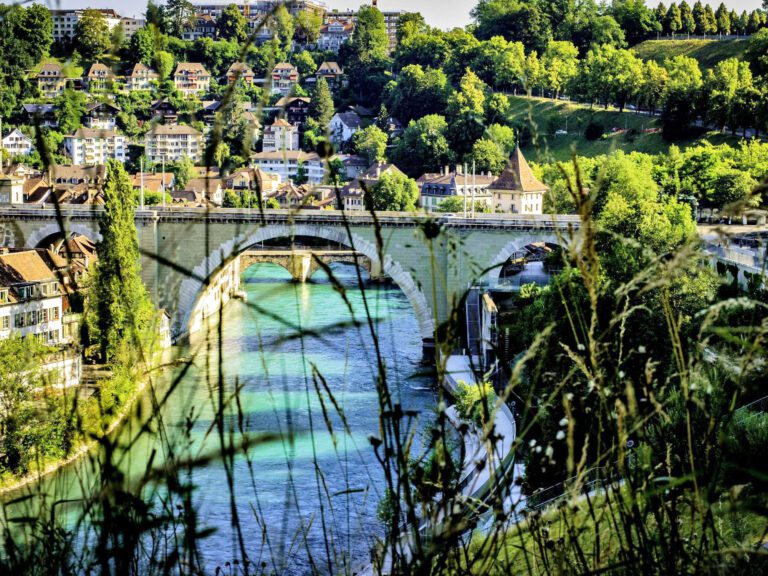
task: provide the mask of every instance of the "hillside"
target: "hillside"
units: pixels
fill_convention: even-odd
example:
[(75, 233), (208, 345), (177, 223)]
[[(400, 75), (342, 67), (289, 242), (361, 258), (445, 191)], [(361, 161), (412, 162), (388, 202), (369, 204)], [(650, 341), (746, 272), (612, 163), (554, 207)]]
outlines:
[[(666, 152), (670, 144), (661, 136), (661, 125), (658, 118), (629, 111), (621, 112), (615, 108), (590, 107), (586, 105), (543, 98), (529, 98), (510, 95), (511, 120), (517, 133), (521, 135), (523, 152), (530, 159), (539, 162), (555, 160), (563, 161), (569, 159), (573, 150), (584, 156), (595, 156), (616, 150), (635, 151), (653, 154)], [(725, 142), (734, 143), (739, 139), (717, 133), (712, 133), (702, 136), (697, 135), (688, 140), (674, 142), (684, 148), (705, 138), (714, 144)], [(602, 126), (603, 135), (593, 140), (588, 140), (585, 136), (586, 127), (591, 123)], [(567, 134), (557, 132), (567, 130)]]
[(679, 55), (683, 55), (695, 58), (703, 70), (711, 68), (721, 61), (733, 57), (742, 59), (748, 43), (746, 39), (716, 40), (690, 39), (648, 40), (637, 45), (633, 48), (639, 57), (645, 60), (653, 60), (660, 63), (666, 59)]

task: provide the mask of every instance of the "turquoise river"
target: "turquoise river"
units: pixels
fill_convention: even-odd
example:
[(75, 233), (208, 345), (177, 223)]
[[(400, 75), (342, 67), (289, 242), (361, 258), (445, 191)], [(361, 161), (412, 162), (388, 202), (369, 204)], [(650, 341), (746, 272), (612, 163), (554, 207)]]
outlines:
[[(152, 409), (147, 393), (142, 401), (144, 417), (127, 422), (116, 436), (121, 447), (113, 458), (131, 491), (146, 474), (151, 455), (152, 468), (160, 470), (171, 459), (197, 461), (179, 476), (193, 487), (192, 501), (202, 537), (198, 546), (204, 571), (213, 575), (220, 566), (228, 574), (244, 555), (261, 571), (280, 574), (346, 573), (368, 560), (371, 547), (383, 531), (375, 510), (383, 492), (383, 473), (368, 438), (380, 435), (376, 358), (356, 271), (352, 266), (334, 265), (333, 273), (345, 289), (340, 291), (320, 270), (308, 284), (291, 284), (289, 274), (277, 265), (261, 264), (243, 271), (242, 284), (248, 301), (234, 300), (225, 307), (221, 324), (206, 336), (197, 335), (179, 354), (193, 365), (176, 369), (157, 385), (154, 397), (168, 396), (147, 431), (140, 426)], [(396, 286), (366, 284), (364, 292), (387, 370), (389, 390), (405, 409), (418, 413), (413, 428), (420, 431), (432, 420), (436, 401), (433, 378), (420, 363), (422, 348), (417, 322), (408, 301)], [(70, 501), (57, 509), (68, 529), (84, 532), (75, 539), (84, 546), (89, 540), (78, 499), (97, 490), (104, 453), (83, 458), (31, 488), (37, 497)], [(159, 509), (169, 500), (170, 488), (162, 482), (147, 482), (141, 495)], [(228, 467), (218, 456), (222, 440), (238, 446), (245, 437), (252, 442), (247, 450), (236, 449)], [(219, 427), (215, 415), (222, 401), (225, 405)], [(14, 514), (14, 506), (6, 506), (5, 515)], [(147, 554), (162, 556), (161, 549)]]

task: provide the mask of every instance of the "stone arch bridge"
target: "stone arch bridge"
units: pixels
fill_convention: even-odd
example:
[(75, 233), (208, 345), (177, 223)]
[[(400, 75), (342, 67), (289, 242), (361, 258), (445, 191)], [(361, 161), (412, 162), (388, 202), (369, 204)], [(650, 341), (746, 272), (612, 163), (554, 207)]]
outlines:
[[(285, 210), (257, 211), (222, 209), (191, 209), (169, 208), (138, 211), (135, 218), (142, 257), (142, 277), (155, 304), (171, 313), (174, 336), (179, 337), (199, 329), (204, 318), (212, 314), (235, 293), (239, 285), (241, 255), (260, 243), (282, 238), (305, 236), (326, 240), (364, 258), (375, 275), (385, 275), (400, 287), (414, 309), (425, 348), (433, 346), (437, 327), (448, 319), (470, 285), (479, 281), (496, 282), (503, 263), (514, 253), (533, 242), (566, 243), (579, 222), (575, 216), (481, 215), (473, 219), (381, 212), (374, 217), (366, 213), (308, 210), (293, 212)], [(0, 240), (4, 245), (35, 247), (62, 231), (53, 208), (0, 207)], [(103, 207), (68, 207), (61, 210), (66, 233), (77, 232), (99, 240), (98, 221)]]

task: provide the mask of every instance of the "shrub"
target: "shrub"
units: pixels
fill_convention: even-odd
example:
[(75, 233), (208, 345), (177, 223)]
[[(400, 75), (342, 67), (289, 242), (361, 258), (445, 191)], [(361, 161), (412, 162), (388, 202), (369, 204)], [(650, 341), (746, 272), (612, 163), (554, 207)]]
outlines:
[(585, 138), (590, 141), (598, 140), (604, 133), (604, 128), (601, 124), (594, 122), (590, 122), (587, 126), (585, 130)]
[(483, 426), (492, 412), (494, 404), (496, 400), (496, 395), (491, 384), (487, 382), (479, 384), (469, 384), (460, 380), (455, 394), (456, 408), (459, 415), (462, 420), (474, 422), (477, 426)]

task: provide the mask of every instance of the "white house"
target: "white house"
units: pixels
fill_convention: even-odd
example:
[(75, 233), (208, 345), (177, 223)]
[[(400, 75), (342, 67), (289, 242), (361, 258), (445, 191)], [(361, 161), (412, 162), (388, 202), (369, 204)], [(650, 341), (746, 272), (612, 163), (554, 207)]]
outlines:
[(140, 62), (133, 66), (126, 80), (125, 85), (126, 89), (130, 91), (135, 90), (149, 90), (155, 87), (156, 83), (159, 79), (159, 75), (156, 71)]
[(6, 339), (16, 334), (22, 337), (34, 335), (47, 344), (56, 344), (62, 340), (62, 297), (55, 274), (45, 263), (36, 250), (26, 250), (12, 253), (5, 247), (0, 254), (0, 339)]
[(34, 147), (32, 139), (23, 134), (19, 129), (15, 129), (6, 136), (2, 138), (2, 147), (11, 157), (29, 154), (34, 150)]
[(505, 170), (486, 189), (493, 195), (492, 202), (496, 211), (524, 214), (543, 214), (543, 199), (549, 188), (536, 178), (517, 145)]
[(145, 135), (145, 153), (151, 162), (158, 163), (163, 161), (170, 162), (178, 161), (185, 156), (196, 162), (202, 157), (203, 150), (202, 145), (202, 134), (191, 126), (180, 124), (169, 124), (167, 125), (156, 125)]
[(322, 51), (330, 51), (337, 53), (342, 45), (350, 39), (354, 31), (354, 25), (351, 21), (338, 19), (334, 19), (325, 24), (321, 27), (318, 42), (318, 49)]
[(314, 184), (322, 182), (325, 174), (325, 166), (322, 158), (317, 153), (309, 153), (299, 150), (287, 150), (285, 151), (262, 152), (251, 155), (252, 165), (265, 171), (278, 174), (282, 182), (295, 179), (301, 165), (306, 172), (308, 182)]
[(0, 173), (0, 205), (23, 204), (24, 200), (24, 179), (13, 175), (7, 175)]
[(299, 134), (298, 127), (291, 124), (283, 119), (276, 119), (271, 126), (267, 126), (264, 130), (262, 148), (265, 152), (284, 150), (299, 150)]
[(64, 146), (67, 153), (74, 165), (89, 164), (106, 164), (108, 159), (113, 158), (123, 162), (127, 159), (127, 145), (125, 136), (108, 129), (79, 128), (73, 135), (64, 136)]
[(299, 80), (298, 70), (291, 64), (286, 62), (282, 62), (275, 65), (271, 74), (271, 94), (280, 94), (287, 97)]
[(173, 74), (173, 78), (176, 89), (186, 95), (198, 95), (209, 90), (211, 77), (208, 71), (200, 63), (186, 62), (180, 62)]
[(448, 198), (455, 196), (468, 198), (467, 207), (470, 211), (472, 207), (472, 198), (477, 202), (482, 203), (493, 209), (492, 200), (493, 196), (486, 188), (497, 179), (494, 175), (486, 174), (479, 174), (463, 173), (463, 169), (459, 167), (454, 171), (449, 171), (447, 166), (439, 173), (426, 173), (416, 180), (420, 190), (420, 204), (427, 212), (435, 212), (440, 204)]
[(362, 122), (360, 117), (355, 111), (347, 111), (334, 114), (329, 124), (329, 129), (331, 140), (338, 148), (349, 142), (354, 134), (361, 129)]

